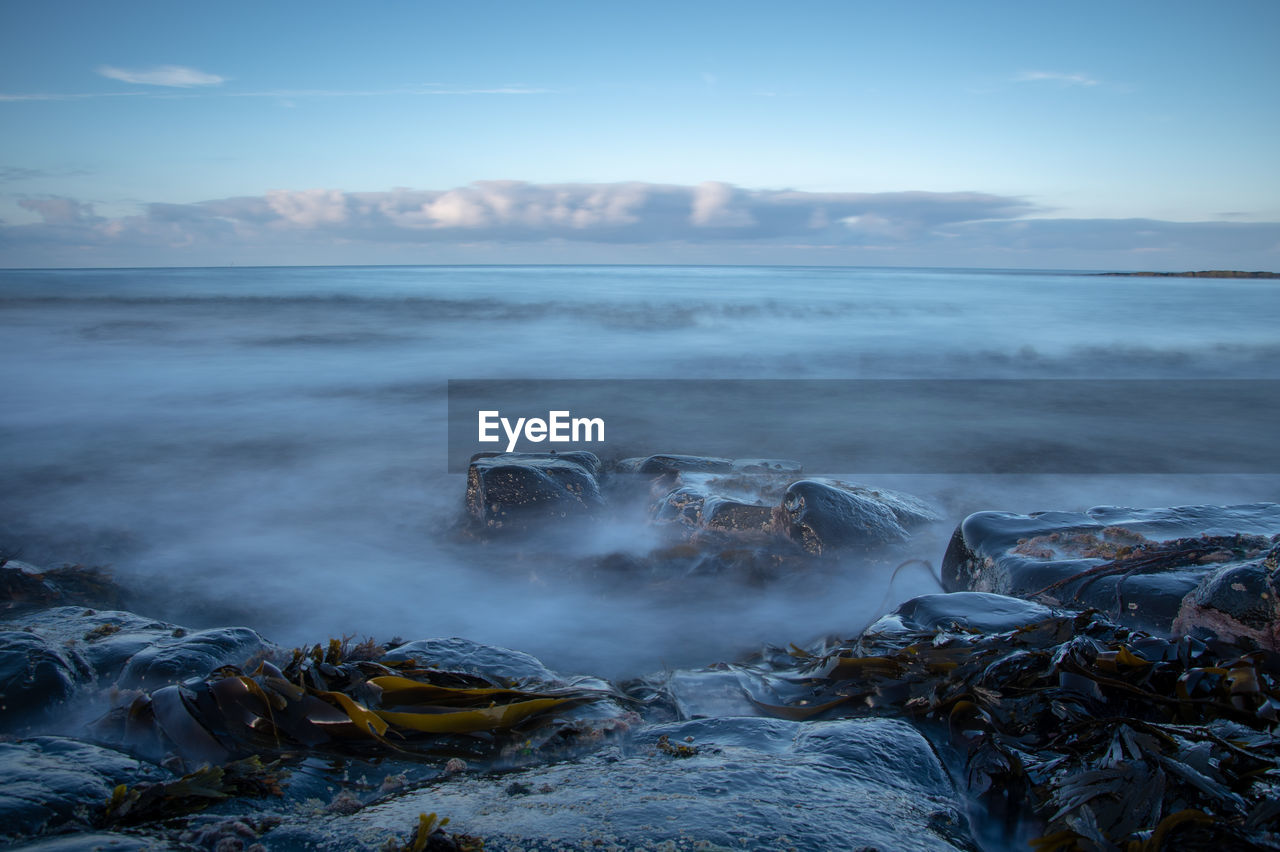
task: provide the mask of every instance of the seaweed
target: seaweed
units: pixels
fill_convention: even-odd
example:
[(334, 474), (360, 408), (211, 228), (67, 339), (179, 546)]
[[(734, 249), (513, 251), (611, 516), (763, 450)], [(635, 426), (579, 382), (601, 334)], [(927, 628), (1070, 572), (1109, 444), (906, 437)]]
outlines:
[(354, 649), (343, 639), (294, 650), (283, 668), (263, 659), (250, 673), (232, 666), (221, 667), (202, 679), (172, 684), (138, 696), (126, 707), (116, 707), (96, 724), (100, 734), (147, 754), (176, 756), (183, 765), (217, 764), (248, 755), (281, 755), (317, 750), (362, 756), (395, 755), (400, 757), (481, 756), (498, 754), (511, 738), (524, 739), (537, 728), (565, 728), (561, 711), (617, 695), (604, 689), (540, 685), (518, 688), (469, 674), (422, 667), (412, 660), (387, 664), (354, 656), (353, 652), (379, 648), (368, 640)]
[(1028, 818), (1042, 825), (1042, 836), (1032, 844), (1039, 852), (1062, 850), (1192, 848), (1211, 836), (1215, 847), (1280, 849), (1280, 741), (1276, 737), (1280, 706), (1280, 656), (1246, 642), (1159, 637), (1116, 625), (1095, 612), (1054, 617), (1010, 632), (984, 635), (947, 632), (865, 636), (819, 656), (794, 658), (804, 693), (781, 706), (755, 704), (763, 711), (790, 719), (869, 714), (908, 715), (923, 724), (938, 724), (964, 758), (965, 781), (971, 793), (1009, 825)]
[(446, 833), (443, 827), (449, 823), (449, 818), (440, 818), (434, 813), (421, 813), (413, 832), (406, 841), (390, 840), (382, 846), (383, 852), (481, 852), (484, 847), (483, 840), (474, 836)]
[(282, 795), (281, 780), (289, 773), (276, 762), (264, 765), (258, 757), (254, 756), (219, 766), (206, 765), (177, 779), (162, 782), (138, 784), (132, 787), (122, 784), (115, 787), (98, 822), (101, 827), (133, 825), (185, 815), (202, 810), (218, 800), (244, 796), (261, 797)]

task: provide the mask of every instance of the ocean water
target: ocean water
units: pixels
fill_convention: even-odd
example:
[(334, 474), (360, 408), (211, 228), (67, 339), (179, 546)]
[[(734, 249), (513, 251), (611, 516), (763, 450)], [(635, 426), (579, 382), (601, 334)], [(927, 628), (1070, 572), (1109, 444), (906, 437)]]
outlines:
[[(194, 626), (244, 622), (281, 643), (318, 642), (333, 636), (461, 636), (532, 652), (554, 667), (614, 677), (731, 658), (767, 643), (803, 642), (825, 633), (851, 635), (893, 602), (938, 588), (926, 570), (905, 571), (892, 580), (852, 561), (837, 575), (767, 587), (654, 595), (577, 579), (562, 566), (597, 554), (647, 550), (656, 540), (645, 524), (616, 519), (578, 540), (522, 551), (459, 538), (464, 477), (446, 472), (446, 382), (451, 379), (780, 379), (975, 378), (1058, 379), (1280, 379), (1280, 288), (1270, 281), (1114, 278), (1055, 272), (777, 267), (541, 267), (389, 267), (0, 271), (0, 388), (0, 548), (26, 562), (106, 564), (126, 585), (146, 591), (147, 614)], [(975, 476), (882, 474), (858, 481), (910, 491), (937, 503), (946, 521), (919, 535), (911, 555), (937, 566), (953, 525), (973, 510), (1081, 509), (1100, 504), (1147, 506), (1280, 500), (1280, 477), (1262, 471), (1244, 474)], [(758, 456), (775, 455), (776, 436), (746, 425)], [(669, 446), (659, 432), (649, 452), (700, 452), (699, 447)]]

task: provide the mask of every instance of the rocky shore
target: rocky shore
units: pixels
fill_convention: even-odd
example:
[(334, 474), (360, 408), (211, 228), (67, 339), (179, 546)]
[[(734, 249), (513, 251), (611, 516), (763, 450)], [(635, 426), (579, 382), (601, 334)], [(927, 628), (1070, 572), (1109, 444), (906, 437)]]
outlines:
[[(0, 840), (25, 850), (129, 849), (856, 850), (1090, 849), (1275, 849), (1280, 838), (1280, 504), (974, 514), (959, 523), (942, 560), (943, 593), (909, 599), (864, 630), (723, 661), (620, 681), (551, 670), (529, 654), (455, 638), (318, 638), (315, 646), (284, 649), (245, 625), (197, 630), (129, 611), (130, 595), (102, 572), (78, 566), (49, 570), (11, 560), (0, 567)], [(667, 589), (730, 578), (765, 595), (770, 585), (871, 564), (907, 565), (918, 530), (950, 520), (920, 497), (807, 475), (794, 461), (665, 455), (603, 463), (590, 453), (477, 455), (470, 466), (457, 535), (479, 552), (587, 528), (619, 513), (641, 513), (660, 534), (652, 551), (602, 556), (564, 570), (626, 577), (636, 588)]]

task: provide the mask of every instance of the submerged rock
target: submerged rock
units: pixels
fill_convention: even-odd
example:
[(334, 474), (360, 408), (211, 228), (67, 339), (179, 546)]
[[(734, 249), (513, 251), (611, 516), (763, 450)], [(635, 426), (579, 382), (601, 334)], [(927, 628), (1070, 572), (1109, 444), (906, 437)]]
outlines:
[(943, 560), (942, 577), (945, 589), (996, 592), (1068, 607), (1095, 608), (1128, 625), (1167, 632), (1177, 619), (1181, 630), (1194, 628), (1198, 612), (1212, 630), (1223, 627), (1220, 614), (1256, 631), (1272, 605), (1260, 596), (1268, 593), (1261, 563), (1280, 529), (1280, 504), (1261, 503), (1224, 507), (1204, 506), (1152, 509), (1098, 507), (1083, 513), (1049, 512), (1024, 515), (983, 511), (968, 517), (957, 527)]
[(600, 466), (598, 458), (589, 452), (560, 453), (484, 453), (473, 456), (468, 472), (466, 503), (468, 514), (484, 530), (528, 530), (548, 521), (588, 516), (604, 505), (598, 481)]
[(818, 554), (845, 548), (867, 549), (906, 541), (909, 537), (908, 527), (936, 519), (936, 515), (922, 502), (907, 495), (815, 480), (802, 480), (789, 485), (775, 516), (779, 529), (810, 553)]

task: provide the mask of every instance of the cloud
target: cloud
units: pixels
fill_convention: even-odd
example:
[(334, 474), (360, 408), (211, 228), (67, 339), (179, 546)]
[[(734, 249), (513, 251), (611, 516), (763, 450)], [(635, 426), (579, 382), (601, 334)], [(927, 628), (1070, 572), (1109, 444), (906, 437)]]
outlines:
[(1063, 86), (1081, 86), (1090, 87), (1100, 85), (1102, 81), (1087, 74), (1078, 72), (1070, 73), (1047, 71), (1023, 71), (1013, 77), (1016, 82), (1050, 82), (1057, 83)]
[(104, 65), (95, 69), (97, 73), (108, 78), (135, 84), (185, 88), (219, 85), (227, 78), (188, 67), (170, 65), (151, 68), (133, 70)]
[(186, 204), (152, 203), (133, 215), (102, 217), (89, 204), (67, 198), (24, 198), (19, 204), (42, 217), (39, 223), (0, 226), (0, 265), (68, 265), (68, 258), (98, 265), (202, 264), (252, 256), (256, 262), (363, 263), (422, 262), (446, 256), (452, 262), (825, 262), (1123, 269), (1178, 266), (1263, 268), (1280, 264), (1280, 224), (1226, 221), (1182, 223), (1145, 219), (1118, 220), (1026, 218), (1046, 212), (1020, 197), (974, 192), (827, 193), (745, 188), (714, 181), (691, 186), (640, 182), (543, 184), (518, 181), (484, 181), (450, 189), (353, 192), (339, 189), (274, 190), (263, 195), (216, 199)]

